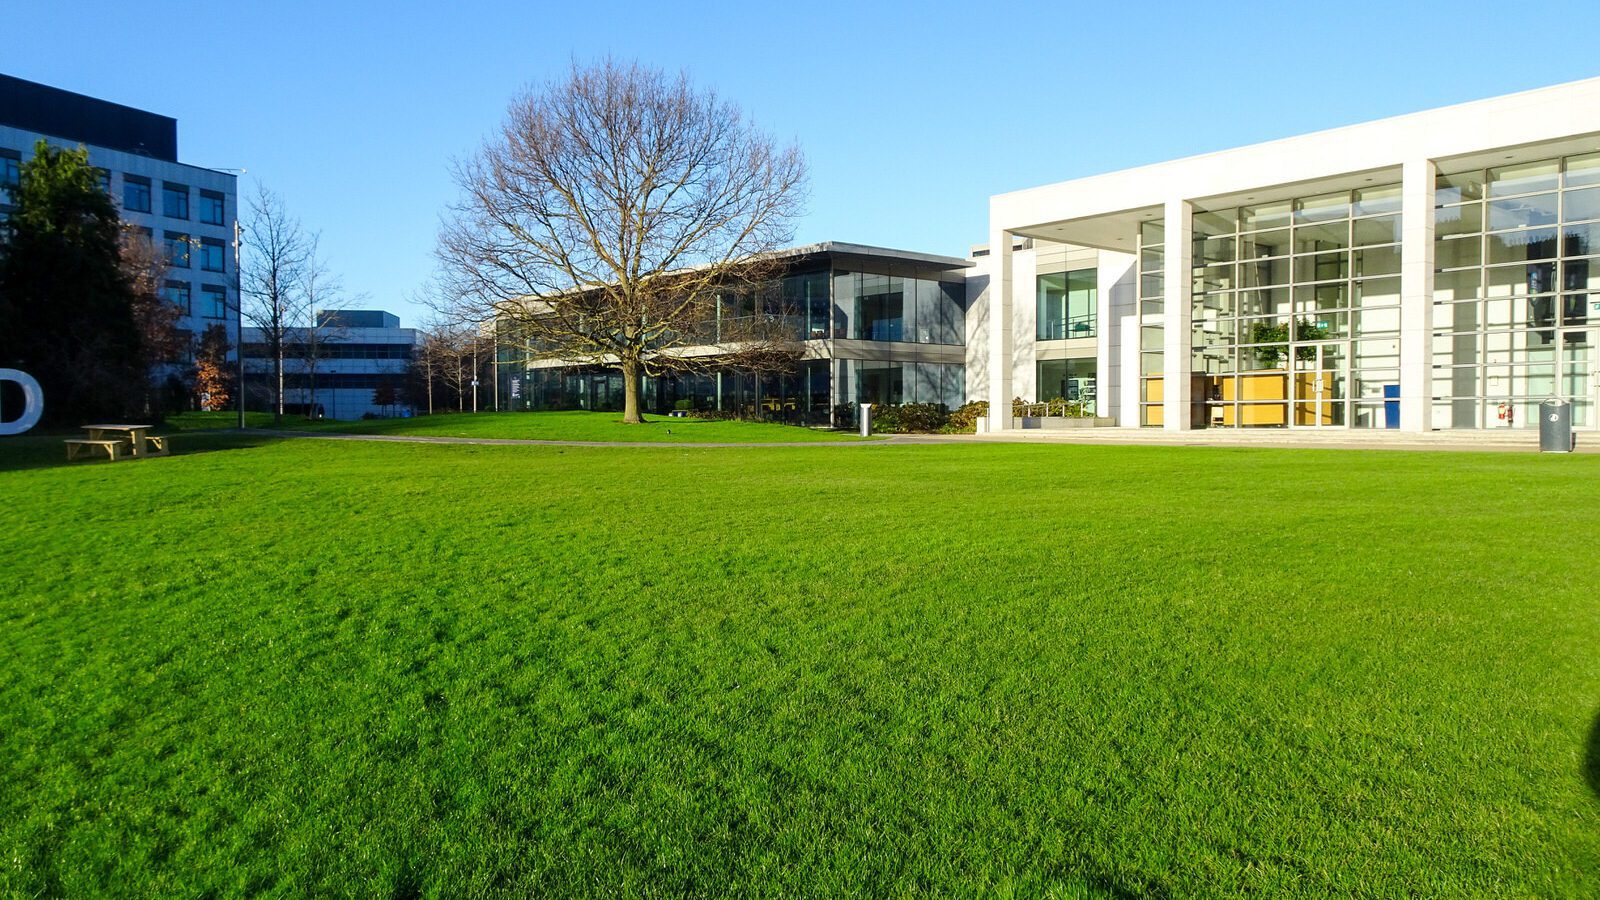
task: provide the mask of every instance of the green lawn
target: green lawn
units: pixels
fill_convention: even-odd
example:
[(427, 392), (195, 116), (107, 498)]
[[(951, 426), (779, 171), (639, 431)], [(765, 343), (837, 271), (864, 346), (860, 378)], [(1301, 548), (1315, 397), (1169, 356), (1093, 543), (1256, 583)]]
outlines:
[(172, 458), (70, 466), (46, 459), (43, 440), (0, 441), (0, 895), (677, 895), (1594, 896), (1600, 893), (1600, 750), (1600, 457), (991, 444), (701, 450), (356, 443), (187, 434)]
[(579, 441), (592, 442), (672, 442), (739, 443), (853, 441), (862, 439), (851, 433), (756, 422), (710, 420), (648, 416), (643, 425), (623, 425), (620, 412), (557, 411), (530, 413), (455, 413), (356, 421), (323, 420), (309, 425), (292, 425), (295, 429), (358, 434), (378, 434)]

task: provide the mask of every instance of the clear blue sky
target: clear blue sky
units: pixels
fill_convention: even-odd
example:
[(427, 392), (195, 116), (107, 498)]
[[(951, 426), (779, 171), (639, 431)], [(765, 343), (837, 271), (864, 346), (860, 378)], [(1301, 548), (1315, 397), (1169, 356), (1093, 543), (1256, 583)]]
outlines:
[(813, 170), (810, 209), (796, 241), (841, 240), (960, 255), (985, 237), (987, 198), (994, 193), (1600, 74), (1583, 3), (1372, 2), (1187, 4), (1143, 3), (789, 3), (397, 2), (9, 3), (0, 71), (177, 117), (181, 159), (198, 165), (249, 168), (242, 191), (264, 181), (322, 236), (324, 253), (351, 289), (413, 321), (420, 313), (405, 301), (428, 276), (439, 211), (454, 195), (447, 161), (471, 151), (500, 120), (509, 97), (581, 60), (609, 54), (679, 70), (739, 103), (768, 130), (801, 143)]

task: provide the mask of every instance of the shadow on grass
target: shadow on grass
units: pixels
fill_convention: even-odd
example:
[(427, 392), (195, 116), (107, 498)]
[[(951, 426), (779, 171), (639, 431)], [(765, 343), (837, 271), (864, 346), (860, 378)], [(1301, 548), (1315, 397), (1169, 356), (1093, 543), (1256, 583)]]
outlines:
[(1583, 769), (1585, 778), (1592, 792), (1600, 799), (1600, 711), (1597, 712), (1588, 737)]
[[(104, 459), (66, 461), (64, 439), (83, 436), (81, 431), (63, 431), (0, 437), (0, 472), (63, 467), (81, 468), (113, 464)], [(168, 439), (172, 457), (247, 449), (278, 442), (285, 439), (270, 435), (231, 431), (163, 431)], [(140, 460), (122, 460), (117, 465), (137, 465)]]

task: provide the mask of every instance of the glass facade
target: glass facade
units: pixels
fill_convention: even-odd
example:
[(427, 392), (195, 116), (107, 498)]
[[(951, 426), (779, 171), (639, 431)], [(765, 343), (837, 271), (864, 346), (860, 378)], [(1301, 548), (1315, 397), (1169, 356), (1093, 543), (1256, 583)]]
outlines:
[[(680, 407), (808, 425), (847, 424), (854, 420), (858, 403), (942, 403), (952, 407), (965, 403), (965, 368), (959, 348), (965, 341), (965, 280), (962, 274), (925, 263), (851, 255), (815, 270), (790, 272), (766, 290), (729, 292), (718, 299), (715, 321), (703, 326), (707, 343), (738, 331), (727, 326), (744, 316), (781, 314), (794, 320), (794, 338), (807, 343), (809, 358), (792, 373), (715, 372), (644, 379), (641, 400), (646, 411), (660, 415)], [(500, 355), (501, 394), (508, 409), (622, 409), (623, 389), (620, 373), (595, 367), (541, 368), (531, 363), (526, 352), (505, 348)], [(865, 348), (849, 343), (857, 341), (881, 345)]]
[(1162, 390), (1164, 329), (1162, 317), (1164, 313), (1164, 248), (1165, 232), (1162, 219), (1141, 223), (1139, 234), (1139, 264), (1138, 295), (1139, 327), (1137, 336), (1140, 378), (1139, 423), (1144, 426), (1159, 426), (1163, 424)]
[(1535, 427), (1537, 403), (1554, 396), (1572, 402), (1574, 426), (1594, 426), (1600, 320), (1600, 153), (1440, 174), (1436, 184), (1431, 424), (1435, 428)]
[(941, 281), (934, 278), (897, 274), (835, 270), (833, 274), (834, 306), (833, 337), (869, 341), (957, 345), (964, 343), (965, 323), (965, 285), (963, 280)]
[(1042, 340), (1060, 340), (1097, 337), (1097, 271), (1092, 269), (1037, 275), (1037, 339)]
[(1396, 427), (1388, 401), (1397, 399), (1399, 378), (1401, 186), (1383, 185), (1232, 209), (1194, 212), (1193, 222), (1191, 370), (1198, 427), (1252, 427), (1319, 426)]
[(961, 364), (859, 360), (836, 360), (840, 403), (852, 405), (862, 403), (894, 404), (909, 403), (943, 404), (952, 408), (961, 405), (965, 399), (965, 365)]
[(1063, 400), (1083, 403), (1091, 406), (1095, 403), (1097, 395), (1097, 361), (1094, 357), (1076, 359), (1042, 360), (1037, 363), (1037, 397), (1038, 401)]

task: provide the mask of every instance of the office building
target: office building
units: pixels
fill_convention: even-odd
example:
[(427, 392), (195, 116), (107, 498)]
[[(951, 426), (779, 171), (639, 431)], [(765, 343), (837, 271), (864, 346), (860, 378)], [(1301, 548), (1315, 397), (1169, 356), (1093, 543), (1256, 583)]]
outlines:
[[(178, 327), (191, 345), (209, 325), (219, 324), (227, 329), (229, 345), (237, 346), (238, 276), (234, 247), (238, 181), (234, 174), (179, 162), (176, 119), (0, 74), (0, 188), (18, 185), (22, 162), (31, 158), (39, 139), (64, 148), (86, 147), (91, 164), (99, 168), (102, 187), (111, 195), (124, 220), (164, 250), (170, 266), (163, 289), (168, 300), (182, 311)], [(0, 217), (9, 211), (7, 191), (0, 190)]]
[[(401, 327), (399, 317), (382, 310), (325, 310), (314, 313), (315, 326), (287, 328), (284, 335), (284, 402), (291, 411), (320, 418), (353, 419), (407, 415), (417, 412), (405, 389), (407, 371), (424, 337), (417, 329)], [(248, 326), (244, 330), (248, 409), (271, 409), (273, 361), (264, 330)]]
[(1595, 429), (1600, 354), (1600, 79), (1591, 79), (1000, 195), (991, 199), (988, 245), (971, 272), (985, 283), (974, 300), (974, 316), (984, 321), (967, 375), (972, 394), (995, 403), (1047, 397), (1093, 380), (1098, 411), (1124, 427), (1431, 430), (1531, 427), (1541, 402), (1552, 397), (1572, 403), (1576, 427)]

